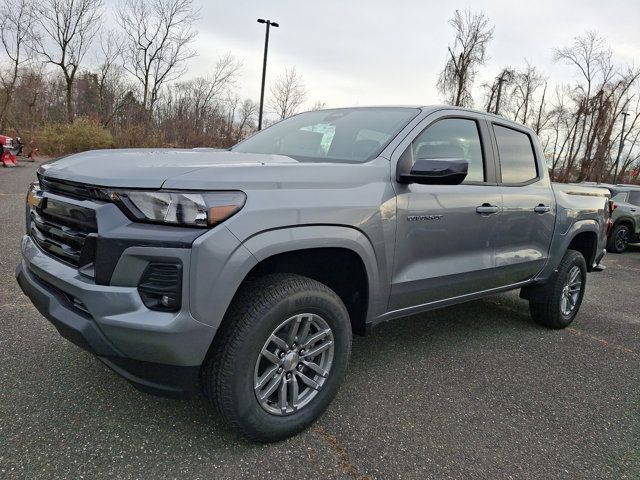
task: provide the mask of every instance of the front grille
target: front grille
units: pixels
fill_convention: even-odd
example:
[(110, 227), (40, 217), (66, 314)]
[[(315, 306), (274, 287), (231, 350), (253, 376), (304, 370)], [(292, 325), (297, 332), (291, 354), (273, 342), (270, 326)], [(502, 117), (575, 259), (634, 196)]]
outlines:
[(78, 267), (90, 264), (94, 260), (95, 252), (95, 242), (97, 231), (97, 224), (94, 210), (49, 198), (44, 198), (40, 205), (30, 209), (30, 237), (46, 252), (73, 266)]

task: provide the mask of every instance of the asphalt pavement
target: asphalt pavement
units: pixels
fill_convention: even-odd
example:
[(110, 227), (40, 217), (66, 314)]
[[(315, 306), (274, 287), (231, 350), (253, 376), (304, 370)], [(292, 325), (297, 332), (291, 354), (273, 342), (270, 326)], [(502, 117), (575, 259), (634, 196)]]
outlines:
[(314, 427), (289, 440), (267, 446), (238, 441), (202, 399), (183, 401), (158, 398), (137, 391), (91, 356), (60, 337), (55, 329), (32, 307), (15, 282), (14, 270), (20, 258), (19, 241), (23, 232), (25, 189), (34, 176), (37, 164), (22, 163), (15, 169), (0, 169), (0, 478), (104, 478), (303, 479), (404, 478), (640, 479), (640, 245), (623, 254), (606, 256), (607, 271), (590, 274), (584, 303), (576, 321), (564, 331), (550, 331), (531, 323), (527, 303), (511, 293), (382, 324), (364, 338), (355, 337), (349, 373), (336, 399)]

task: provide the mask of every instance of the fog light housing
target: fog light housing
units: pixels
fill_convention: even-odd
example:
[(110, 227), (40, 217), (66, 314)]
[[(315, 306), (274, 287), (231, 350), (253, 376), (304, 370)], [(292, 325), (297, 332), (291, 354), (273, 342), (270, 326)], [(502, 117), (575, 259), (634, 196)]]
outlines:
[(151, 310), (173, 312), (179, 310), (181, 306), (182, 274), (182, 265), (178, 263), (167, 263), (153, 262), (148, 265), (143, 274), (138, 285), (138, 291), (145, 306)]

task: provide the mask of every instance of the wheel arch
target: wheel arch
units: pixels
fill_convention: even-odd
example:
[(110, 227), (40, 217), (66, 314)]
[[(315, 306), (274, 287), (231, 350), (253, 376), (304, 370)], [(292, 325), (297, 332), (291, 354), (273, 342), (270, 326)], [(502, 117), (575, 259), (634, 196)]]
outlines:
[(587, 265), (587, 271), (591, 271), (593, 268), (597, 253), (598, 241), (598, 236), (597, 232), (591, 230), (587, 230), (576, 233), (571, 239), (566, 250), (574, 250), (580, 252), (583, 256)]
[(251, 252), (258, 262), (245, 276), (243, 282), (255, 277), (270, 273), (292, 273), (312, 278), (326, 285), (337, 293), (343, 301), (349, 312), (354, 333), (363, 335), (366, 331), (367, 319), (381, 307), (377, 304), (385, 297), (384, 292), (379, 292), (377, 259), (372, 244), (362, 232), (354, 228), (338, 226), (309, 226), (272, 230), (255, 235), (242, 244)]
[(549, 280), (557, 269), (565, 253), (570, 249), (574, 247), (584, 255), (587, 263), (587, 267), (590, 272), (593, 268), (593, 263), (597, 256), (600, 240), (601, 225), (593, 219), (585, 219), (573, 223), (565, 234), (554, 234), (549, 253), (549, 260), (543, 269), (535, 278), (533, 286), (543, 284)]
[(614, 222), (614, 228), (619, 225), (623, 225), (627, 226), (632, 234), (635, 232), (635, 228), (636, 228), (634, 219), (628, 216), (624, 216), (619, 218)]

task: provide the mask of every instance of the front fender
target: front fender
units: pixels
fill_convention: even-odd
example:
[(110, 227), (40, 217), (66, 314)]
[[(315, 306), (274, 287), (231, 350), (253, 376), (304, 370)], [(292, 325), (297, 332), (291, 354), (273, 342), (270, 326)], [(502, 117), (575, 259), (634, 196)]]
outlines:
[(379, 270), (374, 249), (368, 238), (359, 230), (350, 227), (321, 225), (319, 226), (302, 226), (283, 228), (265, 231), (254, 235), (241, 243), (227, 228), (223, 226), (201, 236), (194, 242), (190, 273), (190, 303), (192, 315), (198, 320), (213, 327), (218, 328), (236, 292), (250, 271), (260, 262), (274, 255), (302, 249), (323, 248), (344, 248), (355, 252), (361, 259), (366, 270), (369, 290), (368, 318), (381, 313), (386, 306), (389, 290), (380, 287)]
[(362, 261), (366, 271), (369, 289), (369, 298), (367, 319), (373, 318), (383, 312), (388, 298), (388, 288), (384, 288), (379, 280), (379, 274), (380, 270), (374, 248), (368, 238), (361, 231), (352, 227), (327, 225), (309, 225), (269, 230), (250, 237), (243, 244), (259, 262), (275, 255), (297, 250), (320, 248), (343, 248), (352, 251), (358, 255)]

